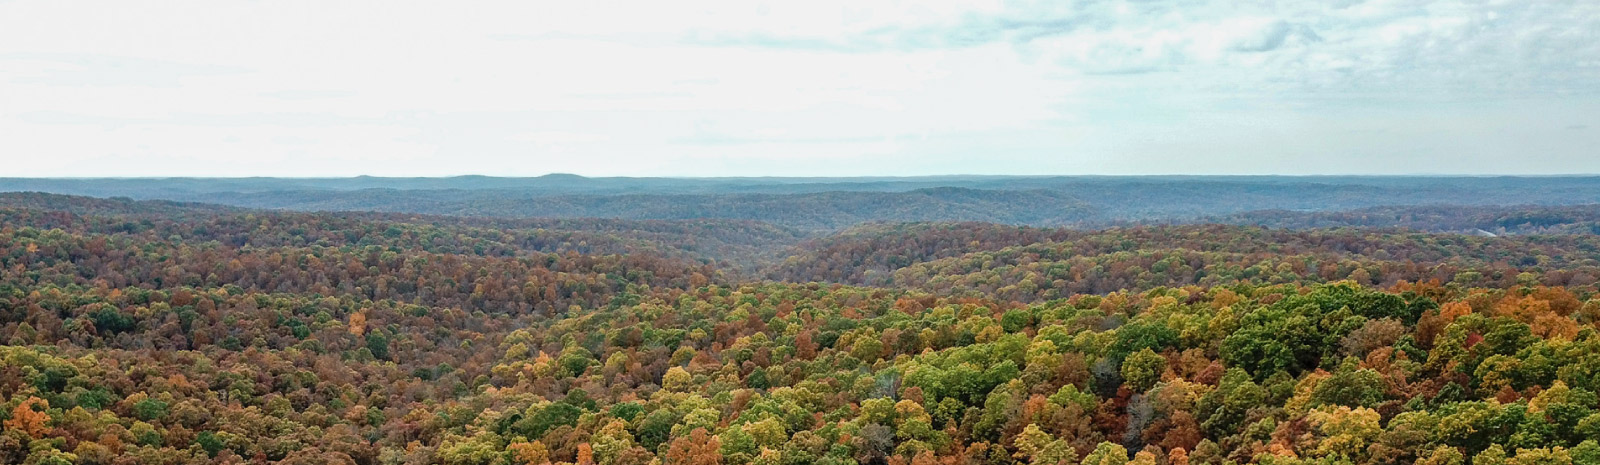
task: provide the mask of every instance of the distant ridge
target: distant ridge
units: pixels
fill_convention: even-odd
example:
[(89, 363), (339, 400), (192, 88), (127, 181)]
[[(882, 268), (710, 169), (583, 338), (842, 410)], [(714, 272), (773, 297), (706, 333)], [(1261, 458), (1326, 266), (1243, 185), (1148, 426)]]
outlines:
[[(688, 219), (695, 218), (758, 220), (808, 230), (831, 230), (871, 221), (979, 221), (1040, 226), (1211, 221), (1268, 224), (1278, 220), (1261, 213), (1252, 213), (1256, 218), (1227, 218), (1230, 215), (1275, 210), (1307, 214), (1305, 221), (1360, 224), (1360, 219), (1318, 219), (1313, 214), (1383, 207), (1457, 206), (1457, 207), (1528, 206), (1567, 206), (1600, 203), (1600, 177), (1400, 177), (1400, 176), (933, 176), (872, 178), (626, 178), (554, 173), (537, 177), (496, 177), (479, 175), (410, 179), (364, 176), (351, 178), (117, 178), (117, 179), (0, 178), (0, 190), (160, 200), (301, 211), (367, 211), (515, 218), (509, 217)], [(1281, 219), (1287, 225), (1301, 220)]]

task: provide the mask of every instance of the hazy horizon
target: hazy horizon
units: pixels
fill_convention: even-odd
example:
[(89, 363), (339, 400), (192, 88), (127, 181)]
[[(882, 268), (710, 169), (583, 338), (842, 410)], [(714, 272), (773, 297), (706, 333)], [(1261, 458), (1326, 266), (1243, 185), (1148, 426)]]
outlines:
[(382, 179), (448, 179), (471, 178), (506, 179), (536, 179), (550, 177), (574, 177), (588, 179), (679, 179), (684, 180), (707, 179), (836, 179), (840, 180), (958, 178), (968, 177), (983, 178), (1298, 178), (1306, 179), (1323, 178), (1585, 178), (1600, 177), (1600, 172), (1504, 174), (1417, 173), (1371, 174), (1353, 173), (1279, 174), (1271, 173), (1253, 174), (1231, 173), (1201, 174), (1159, 173), (1139, 174), (994, 174), (960, 173), (909, 175), (850, 175), (838, 176), (818, 175), (814, 176), (752, 175), (680, 176), (583, 175), (575, 173), (554, 172), (540, 174), (518, 175), (469, 174), (402, 176), (370, 175), (364, 174), (332, 176), (311, 175), (305, 176), (236, 176), (224, 175), (202, 176), (163, 175), (127, 176), (4, 176), (0, 179), (43, 180), (157, 180), (166, 179), (223, 180), (256, 179), (315, 180), (340, 180), (365, 178)]

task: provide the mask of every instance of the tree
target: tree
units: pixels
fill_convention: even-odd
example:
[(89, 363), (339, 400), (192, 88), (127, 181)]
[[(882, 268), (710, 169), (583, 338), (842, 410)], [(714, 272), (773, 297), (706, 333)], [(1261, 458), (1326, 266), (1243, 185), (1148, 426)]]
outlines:
[(1502, 446), (1494, 444), (1474, 456), (1471, 462), (1472, 465), (1508, 465), (1507, 455)]
[(1371, 369), (1359, 368), (1359, 363), (1353, 358), (1345, 360), (1333, 374), (1319, 383), (1312, 392), (1312, 400), (1315, 405), (1339, 405), (1351, 407), (1373, 407), (1383, 400), (1385, 382), (1382, 375)]
[(1423, 458), (1415, 462), (1419, 465), (1466, 465), (1465, 456), (1456, 448), (1445, 446), (1440, 446), (1429, 452), (1422, 454)]
[(51, 419), (45, 411), (49, 409), (49, 403), (44, 399), (29, 396), (11, 410), (10, 418), (4, 421), (3, 426), (7, 429), (20, 431), (33, 438), (44, 438), (48, 429), (47, 424)]
[(1123, 446), (1110, 442), (1100, 442), (1091, 453), (1084, 457), (1080, 464), (1083, 465), (1129, 465), (1129, 458), (1126, 450)]
[(1056, 438), (1042, 431), (1037, 424), (1029, 424), (1014, 440), (1018, 451), (1014, 458), (1028, 460), (1028, 464), (1053, 464), (1076, 461), (1076, 451), (1065, 441)]
[(693, 389), (693, 376), (686, 370), (681, 367), (673, 366), (667, 370), (662, 381), (662, 387), (670, 391), (684, 392)]
[(1573, 465), (1600, 465), (1600, 444), (1594, 439), (1588, 439), (1583, 441), (1576, 446), (1569, 450)]
[(516, 442), (511, 444), (506, 448), (510, 451), (515, 464), (520, 465), (544, 465), (550, 462), (548, 450), (542, 442), (536, 440), (528, 442)]
[(1121, 369), (1121, 373), (1128, 387), (1135, 392), (1146, 392), (1159, 381), (1166, 368), (1167, 362), (1166, 358), (1156, 353), (1149, 348), (1145, 348), (1128, 356), (1123, 362)]
[(576, 460), (576, 465), (595, 465), (595, 460), (593, 451), (590, 443), (582, 443), (578, 445)]
[(612, 420), (604, 425), (592, 436), (589, 444), (594, 459), (602, 463), (614, 463), (625, 452), (634, 446), (633, 438), (627, 429), (627, 423), (622, 420)]
[(718, 438), (708, 434), (704, 428), (697, 428), (687, 436), (676, 438), (671, 444), (663, 459), (663, 463), (667, 465), (722, 465), (721, 444)]
[(1369, 320), (1362, 326), (1344, 337), (1340, 342), (1341, 351), (1345, 356), (1364, 357), (1372, 350), (1389, 346), (1408, 332), (1403, 323), (1395, 319), (1389, 318)]
[(1380, 415), (1375, 411), (1365, 408), (1353, 409), (1343, 406), (1332, 408), (1326, 408), (1313, 411), (1307, 415), (1308, 420), (1315, 425), (1324, 437), (1316, 449), (1317, 455), (1343, 457), (1357, 462), (1364, 460), (1368, 446), (1372, 444), (1382, 430), (1380, 423)]
[(1575, 462), (1566, 449), (1559, 447), (1549, 448), (1518, 449), (1515, 455), (1504, 462), (1508, 465), (1571, 465)]

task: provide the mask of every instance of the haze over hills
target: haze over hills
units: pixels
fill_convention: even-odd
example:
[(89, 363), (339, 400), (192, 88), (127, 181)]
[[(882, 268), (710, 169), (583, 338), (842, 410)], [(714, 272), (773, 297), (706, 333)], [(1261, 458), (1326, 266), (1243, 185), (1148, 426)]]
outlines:
[[(486, 240), (475, 248), (502, 252), (647, 253), (726, 266), (730, 270), (783, 279), (811, 278), (854, 283), (883, 283), (887, 273), (914, 264), (976, 253), (990, 253), (1027, 245), (1130, 235), (1117, 229), (1193, 225), (1235, 225), (1287, 230), (1347, 229), (1388, 234), (1411, 232), (1507, 236), (1592, 235), (1600, 233), (1600, 204), (1540, 206), (1395, 205), (1347, 210), (1298, 211), (1272, 209), (1199, 217), (1148, 217), (1138, 220), (1110, 220), (1088, 206), (1063, 206), (1056, 202), (1079, 202), (1050, 190), (1008, 191), (946, 187), (903, 192), (830, 192), (799, 194), (679, 194), (573, 195), (545, 197), (434, 200), (412, 199), (390, 189), (346, 192), (322, 197), (326, 203), (291, 210), (164, 200), (135, 200), (125, 197), (104, 198), (32, 192), (0, 192), (0, 219), (37, 226), (106, 233), (152, 230), (152, 223), (169, 225), (155, 230), (184, 237), (213, 237), (212, 229), (234, 229), (241, 218), (267, 217), (278, 223), (317, 222), (319, 228), (342, 230), (357, 224), (381, 230), (389, 225), (420, 225), (427, 235), (444, 234)], [(337, 246), (358, 244), (384, 231), (369, 231), (353, 237), (321, 237), (306, 229), (298, 239), (282, 238), (281, 242)], [(826, 271), (807, 263), (819, 261), (833, 265), (849, 262), (852, 271)], [(226, 240), (238, 246), (262, 242), (255, 235), (241, 234)], [(259, 197), (277, 199), (313, 195), (303, 192)], [(861, 273), (876, 273), (876, 279), (865, 279)]]
[[(759, 220), (807, 230), (833, 230), (871, 221), (979, 221), (1042, 226), (1111, 224), (1120, 222), (1189, 221), (1261, 210), (1321, 212), (1380, 207), (1432, 205), (1481, 206), (1544, 205), (1586, 205), (1600, 202), (1600, 177), (1154, 176), (1124, 177), (1090, 176), (961, 176), (838, 178), (598, 178), (557, 174), (531, 178), (472, 176), (437, 178), (232, 178), (0, 179), (0, 191), (32, 191), (89, 196), (213, 203), (240, 207), (310, 211), (373, 211), (495, 217), (666, 219), (714, 218)], [(1224, 222), (1250, 222), (1246, 216)]]

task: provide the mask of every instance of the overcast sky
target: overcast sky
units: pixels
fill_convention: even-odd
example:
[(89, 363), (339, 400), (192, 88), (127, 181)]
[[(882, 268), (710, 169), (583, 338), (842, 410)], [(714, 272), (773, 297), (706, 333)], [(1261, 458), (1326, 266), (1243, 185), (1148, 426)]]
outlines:
[(645, 176), (1019, 174), (1519, 174), (1600, 173), (1600, 1), (1420, 1), (912, 1), (660, 2), (555, 1), (469, 2), (220, 1), (102, 2), (0, 0), (0, 176), (398, 176), (583, 174)]

